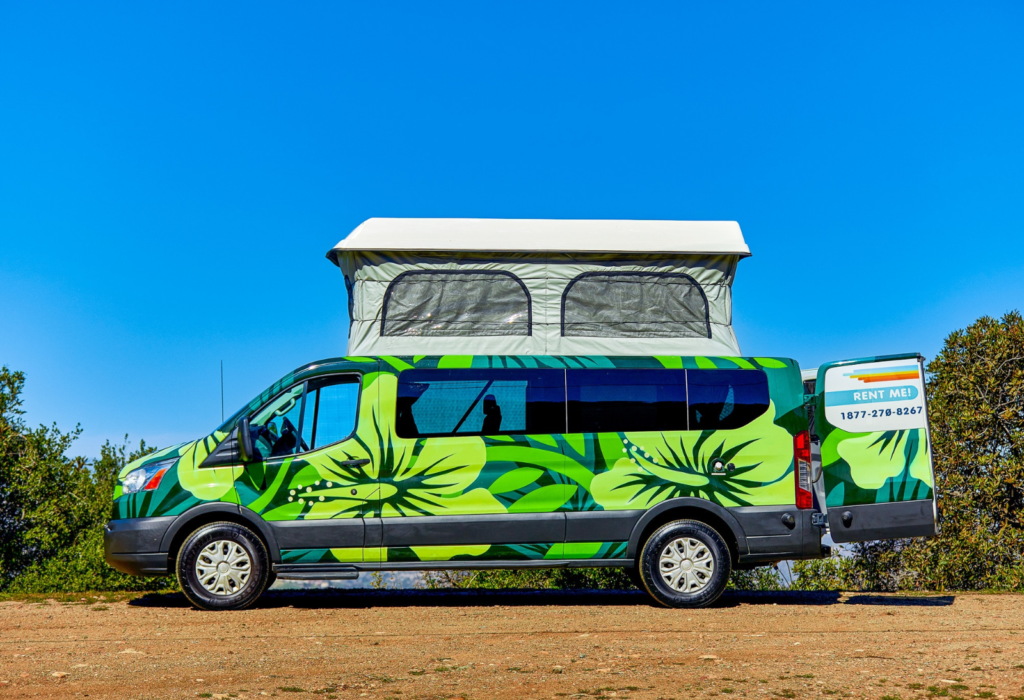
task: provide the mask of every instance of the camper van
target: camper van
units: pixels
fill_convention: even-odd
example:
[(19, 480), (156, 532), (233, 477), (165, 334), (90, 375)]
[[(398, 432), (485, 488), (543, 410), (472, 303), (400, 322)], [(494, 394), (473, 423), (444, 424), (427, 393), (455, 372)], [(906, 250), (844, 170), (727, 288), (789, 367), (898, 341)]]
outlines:
[(273, 384), (206, 437), (148, 455), (122, 469), (105, 535), (105, 560), (119, 571), (139, 575), (176, 575), (186, 597), (202, 610), (239, 609), (251, 605), (277, 579), (346, 579), (372, 571), (549, 567), (623, 567), (658, 603), (673, 607), (704, 607), (719, 598), (732, 570), (829, 555), (825, 534), (835, 543), (933, 535), (936, 519), (922, 358), (915, 353), (826, 363), (809, 378), (792, 359), (741, 355), (731, 324), (731, 287), (738, 261), (750, 253), (735, 222), (689, 222), (370, 219), (327, 254), (344, 274), (351, 321), (348, 356), (306, 364)]

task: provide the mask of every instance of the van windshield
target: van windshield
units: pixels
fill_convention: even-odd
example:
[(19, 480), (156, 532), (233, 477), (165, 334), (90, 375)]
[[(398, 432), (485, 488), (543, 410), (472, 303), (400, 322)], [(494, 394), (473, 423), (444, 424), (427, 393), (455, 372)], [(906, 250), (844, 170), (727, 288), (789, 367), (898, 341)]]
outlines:
[(295, 376), (295, 372), (290, 372), (240, 408), (215, 429), (215, 432), (228, 433), (242, 416), (254, 411), (264, 404), (294, 382)]

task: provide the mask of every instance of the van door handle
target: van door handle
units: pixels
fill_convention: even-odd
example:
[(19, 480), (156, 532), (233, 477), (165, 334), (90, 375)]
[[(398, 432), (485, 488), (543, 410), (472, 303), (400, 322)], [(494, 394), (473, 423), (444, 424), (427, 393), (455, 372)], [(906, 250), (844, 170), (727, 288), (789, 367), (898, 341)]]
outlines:
[(357, 459), (355, 460), (350, 460), (342, 461), (335, 463), (341, 466), (362, 466), (366, 465), (370, 463), (370, 459)]

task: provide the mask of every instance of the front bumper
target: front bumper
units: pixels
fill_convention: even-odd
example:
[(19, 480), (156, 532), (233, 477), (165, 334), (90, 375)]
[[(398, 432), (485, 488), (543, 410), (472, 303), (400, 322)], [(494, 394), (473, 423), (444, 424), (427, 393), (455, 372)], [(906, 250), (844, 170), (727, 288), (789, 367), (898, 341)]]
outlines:
[(163, 575), (170, 573), (169, 553), (160, 551), (163, 538), (175, 516), (111, 520), (104, 526), (104, 558), (108, 565), (126, 574), (146, 576)]

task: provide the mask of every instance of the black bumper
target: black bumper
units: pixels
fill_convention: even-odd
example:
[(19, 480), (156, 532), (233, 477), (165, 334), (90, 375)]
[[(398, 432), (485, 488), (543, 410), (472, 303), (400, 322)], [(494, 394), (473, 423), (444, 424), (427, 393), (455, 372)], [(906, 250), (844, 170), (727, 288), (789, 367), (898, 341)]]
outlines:
[(104, 527), (104, 557), (108, 565), (126, 574), (147, 576), (164, 575), (170, 573), (169, 553), (160, 551), (163, 538), (169, 527), (176, 518), (171, 516), (115, 520), (109, 521)]
[(790, 559), (795, 560), (821, 558), (827, 556), (827, 550), (821, 546), (822, 528), (812, 523), (813, 510), (797, 510), (794, 506), (756, 506), (752, 507), (733, 507), (728, 510), (739, 522), (744, 532), (748, 549), (746, 554), (741, 553), (738, 560), (741, 565), (756, 565)]

